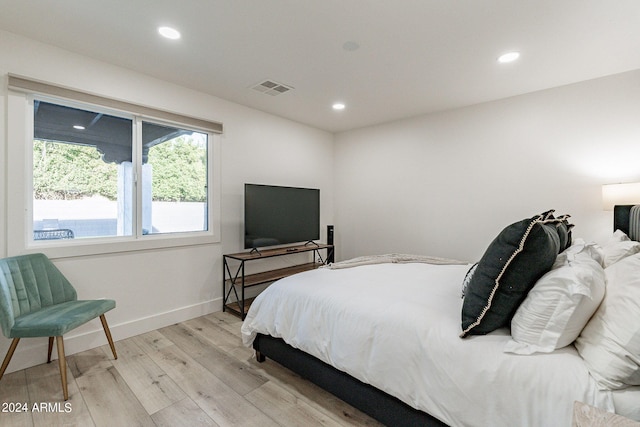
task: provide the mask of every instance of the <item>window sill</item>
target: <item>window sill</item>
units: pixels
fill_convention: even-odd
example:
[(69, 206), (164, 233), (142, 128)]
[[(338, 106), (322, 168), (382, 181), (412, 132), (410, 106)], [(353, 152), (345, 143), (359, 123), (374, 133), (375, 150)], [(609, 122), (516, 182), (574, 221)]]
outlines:
[(30, 242), (27, 247), (25, 253), (44, 253), (51, 259), (129, 252), (203, 245), (220, 243), (220, 237), (211, 233), (203, 233), (196, 235), (192, 233), (177, 233), (164, 235), (144, 236), (138, 239), (133, 239), (129, 237), (116, 237), (100, 239), (78, 239), (43, 241)]

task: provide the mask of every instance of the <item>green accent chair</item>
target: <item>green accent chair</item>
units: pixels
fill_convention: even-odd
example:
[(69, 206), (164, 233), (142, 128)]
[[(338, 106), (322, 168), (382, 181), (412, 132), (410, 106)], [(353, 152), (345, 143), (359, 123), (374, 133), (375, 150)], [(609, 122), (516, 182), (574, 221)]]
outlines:
[(0, 369), (0, 381), (21, 338), (34, 337), (49, 337), (48, 356), (46, 363), (50, 363), (54, 336), (56, 340), (64, 400), (68, 400), (67, 371), (63, 337), (65, 333), (99, 316), (115, 360), (117, 357), (116, 351), (104, 313), (116, 307), (115, 300), (77, 300), (76, 290), (48, 258), (43, 254), (26, 255), (0, 259), (0, 326), (5, 337), (13, 339)]

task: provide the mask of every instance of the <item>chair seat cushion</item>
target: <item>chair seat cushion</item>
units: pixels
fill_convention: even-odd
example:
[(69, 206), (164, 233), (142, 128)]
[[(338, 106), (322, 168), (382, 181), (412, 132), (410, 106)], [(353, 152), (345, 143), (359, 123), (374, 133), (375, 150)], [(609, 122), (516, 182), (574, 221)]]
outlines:
[(100, 300), (82, 300), (70, 301), (46, 307), (42, 309), (15, 318), (15, 323), (11, 329), (10, 338), (45, 337), (62, 336), (67, 332), (97, 317), (114, 308), (116, 304), (114, 300), (106, 299)]

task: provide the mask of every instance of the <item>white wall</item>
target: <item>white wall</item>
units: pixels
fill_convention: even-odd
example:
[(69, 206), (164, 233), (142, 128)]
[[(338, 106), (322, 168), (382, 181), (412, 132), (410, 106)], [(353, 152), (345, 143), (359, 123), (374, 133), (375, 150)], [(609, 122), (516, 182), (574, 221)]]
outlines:
[[(116, 340), (220, 309), (222, 290), (222, 253), (242, 250), (242, 197), (245, 182), (315, 187), (321, 189), (321, 221), (323, 226), (333, 222), (332, 186), (333, 135), (210, 96), (17, 36), (0, 30), (0, 161), (2, 165), (0, 175), (0, 256), (7, 256), (7, 182), (15, 183), (15, 177), (6, 177), (7, 147), (6, 74), (13, 73), (80, 90), (196, 117), (223, 122), (225, 131), (222, 137), (222, 204), (221, 243), (186, 247), (56, 259), (55, 263), (76, 287), (81, 298), (114, 298), (118, 307), (106, 315)], [(69, 354), (106, 343), (99, 321), (94, 321), (65, 336), (66, 349)], [(46, 361), (46, 339), (22, 340), (9, 367), (9, 372)], [(0, 354), (4, 355), (10, 342), (0, 335)]]
[(559, 214), (570, 213), (575, 226), (574, 235), (601, 242), (610, 232), (612, 215), (601, 208), (601, 184), (640, 180), (640, 70), (609, 77), (441, 113), (424, 116), (339, 134), (335, 143), (335, 198), (336, 240), (340, 258), (376, 253), (399, 252), (444, 256), (477, 261), (496, 234), (508, 224), (552, 208)]

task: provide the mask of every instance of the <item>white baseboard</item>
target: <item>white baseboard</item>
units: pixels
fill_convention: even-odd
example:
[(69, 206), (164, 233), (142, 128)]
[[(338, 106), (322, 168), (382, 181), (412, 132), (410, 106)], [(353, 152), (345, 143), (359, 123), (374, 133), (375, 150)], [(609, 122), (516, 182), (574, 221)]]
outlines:
[[(218, 298), (209, 301), (160, 313), (115, 325), (109, 324), (109, 328), (117, 347), (117, 341), (141, 334), (173, 324), (222, 310), (222, 299)], [(48, 338), (23, 338), (20, 342), (5, 373), (13, 372), (41, 364), (46, 362), (48, 343)], [(65, 352), (67, 356), (108, 344), (100, 322), (94, 322), (97, 326), (94, 330), (74, 335), (73, 331), (64, 337)], [(6, 345), (0, 346), (0, 358), (3, 359), (10, 344), (10, 340), (6, 340)], [(52, 359), (57, 359), (55, 344)]]

